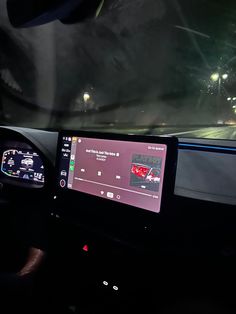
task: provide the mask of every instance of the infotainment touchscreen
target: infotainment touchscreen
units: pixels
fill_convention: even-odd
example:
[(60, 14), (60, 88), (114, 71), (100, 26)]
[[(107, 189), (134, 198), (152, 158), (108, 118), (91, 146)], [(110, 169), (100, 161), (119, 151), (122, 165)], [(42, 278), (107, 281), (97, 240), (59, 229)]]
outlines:
[(59, 151), (60, 156), (59, 165), (59, 175), (58, 182), (60, 189), (68, 189), (85, 193), (147, 210), (158, 213), (160, 211), (166, 162), (166, 158), (168, 151), (168, 145), (161, 143), (153, 143), (133, 141), (95, 138), (82, 136), (67, 135), (62, 136)]

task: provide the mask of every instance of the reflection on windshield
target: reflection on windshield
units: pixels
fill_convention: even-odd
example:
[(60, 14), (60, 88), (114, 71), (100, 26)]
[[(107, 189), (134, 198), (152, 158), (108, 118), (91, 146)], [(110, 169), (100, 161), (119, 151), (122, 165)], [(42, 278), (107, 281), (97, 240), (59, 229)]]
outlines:
[(8, 23), (4, 0), (0, 2), (0, 42), (1, 109), (0, 114), (1, 123), (44, 128), (84, 129), (128, 133), (155, 134), (172, 134), (183, 137), (191, 137), (236, 139), (236, 1), (210, 0), (114, 0), (106, 3), (98, 18), (81, 24), (67, 25), (56, 22), (43, 26), (30, 29), (14, 30)]

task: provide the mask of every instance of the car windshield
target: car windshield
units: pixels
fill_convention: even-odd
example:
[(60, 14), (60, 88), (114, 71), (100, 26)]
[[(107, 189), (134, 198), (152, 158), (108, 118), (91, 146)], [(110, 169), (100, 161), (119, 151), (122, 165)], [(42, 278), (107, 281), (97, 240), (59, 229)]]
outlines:
[(236, 2), (232, 0), (106, 0), (98, 16), (80, 23), (67, 25), (57, 21), (42, 26), (25, 29), (16, 29), (11, 26), (8, 19), (5, 0), (0, 0), (0, 124), (9, 125), (48, 129), (75, 129), (96, 130), (113, 132), (162, 135), (167, 134), (193, 138), (236, 139)]

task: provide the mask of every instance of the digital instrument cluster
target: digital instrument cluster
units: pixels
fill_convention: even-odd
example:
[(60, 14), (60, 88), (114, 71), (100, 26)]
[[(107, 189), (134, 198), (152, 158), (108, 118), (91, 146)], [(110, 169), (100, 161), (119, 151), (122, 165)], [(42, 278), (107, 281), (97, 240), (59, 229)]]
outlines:
[(16, 145), (12, 145), (13, 147), (7, 147), (2, 150), (1, 173), (4, 177), (13, 180), (20, 181), (25, 183), (34, 184), (38, 186), (44, 186), (44, 165), (42, 160), (39, 155), (35, 152), (27, 145), (22, 144), (22, 145), (19, 144), (20, 147), (15, 147)]

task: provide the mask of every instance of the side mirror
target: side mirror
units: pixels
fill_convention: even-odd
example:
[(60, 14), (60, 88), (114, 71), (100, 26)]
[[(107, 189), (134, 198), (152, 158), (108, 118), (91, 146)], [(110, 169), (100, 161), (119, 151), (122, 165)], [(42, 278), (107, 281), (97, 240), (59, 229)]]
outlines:
[(19, 28), (36, 26), (48, 23), (58, 19), (65, 23), (77, 23), (83, 20), (96, 15), (96, 11), (101, 8), (105, 0), (7, 0), (7, 4), (8, 16), (11, 24), (15, 27)]

